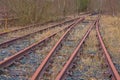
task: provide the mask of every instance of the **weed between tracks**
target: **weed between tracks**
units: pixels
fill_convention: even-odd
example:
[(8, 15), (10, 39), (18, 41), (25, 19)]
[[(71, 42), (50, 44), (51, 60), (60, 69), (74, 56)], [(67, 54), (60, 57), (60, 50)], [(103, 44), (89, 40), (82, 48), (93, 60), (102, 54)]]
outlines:
[(20, 26), (15, 27), (13, 26), (9, 26), (6, 31), (4, 28), (0, 28), (0, 33), (7, 32), (18, 29), (23, 28)]
[(82, 24), (81, 26), (81, 24), (77, 26), (70, 32), (70, 34), (67, 38), (62, 44), (62, 48), (60, 48), (60, 50), (56, 52), (56, 54), (52, 59), (53, 63), (51, 65), (53, 66), (49, 66), (47, 69), (49, 70), (45, 73), (44, 74), (42, 79), (45, 80), (54, 80), (58, 73), (62, 68), (63, 66), (66, 62), (70, 56), (72, 52), (73, 52), (79, 41), (82, 37), (88, 28), (89, 27), (85, 25), (87, 24)]
[(104, 57), (101, 55), (101, 51), (97, 50), (100, 49), (95, 45), (98, 45), (98, 41), (96, 37), (96, 32), (94, 29), (90, 34), (85, 43), (83, 46), (83, 48), (81, 52), (79, 54), (78, 52), (79, 56), (75, 62), (76, 64), (76, 66), (70, 70), (71, 74), (72, 75), (68, 75), (66, 79), (67, 80), (110, 80), (109, 77), (110, 76), (108, 70), (108, 68), (106, 66)]
[(90, 22), (95, 20), (97, 16), (98, 15), (94, 15), (84, 18)]
[(43, 39), (44, 38), (45, 38), (50, 35), (62, 29), (66, 26), (68, 25), (65, 25), (65, 26), (53, 28), (54, 29), (50, 29), (44, 32), (36, 34), (36, 35), (31, 36), (27, 37), (24, 39), (19, 41), (19, 40), (15, 43), (10, 45), (9, 47), (5, 48), (1, 48), (0, 51), (0, 61), (5, 59), (10, 56), (23, 49), (27, 47), (28, 46), (29, 46), (34, 43), (38, 41)]
[(100, 30), (101, 28), (101, 33), (103, 38), (108, 51), (109, 52), (114, 64), (115, 64), (116, 67), (119, 72), (120, 75), (120, 18), (118, 17), (106, 16), (102, 16), (100, 23), (101, 23)]
[(8, 40), (19, 37), (24, 35), (28, 35), (27, 34), (35, 32), (48, 27), (49, 26), (51, 26), (55, 23), (49, 23), (49, 24), (41, 26), (33, 26), (29, 28), (17, 31), (18, 32), (11, 32), (5, 35), (1, 36), (0, 41), (0, 43), (5, 42), (7, 40)]
[[(1, 36), (0, 43), (1, 43), (8, 40), (22, 36), (30, 33), (33, 32), (37, 31), (44, 28), (45, 26), (40, 26), (42, 27), (31, 27), (27, 29), (21, 30), (23, 31), (11, 32), (3, 36)], [(46, 26), (46, 27), (47, 27), (48, 26)]]
[[(42, 34), (36, 34), (34, 38), (35, 38), (36, 41), (38, 41), (38, 40), (46, 38), (46, 37), (55, 32), (57, 32), (63, 29), (64, 28), (66, 27), (57, 27), (53, 29), (50, 29), (46, 31)], [(66, 24), (66, 26), (67, 26), (67, 25)], [(40, 36), (42, 37), (39, 37)]]
[[(48, 27), (48, 25), (43, 25), (45, 26), (34, 26), (27, 29), (28, 30), (25, 29), (21, 31), (16, 31), (18, 32), (8, 34), (9, 37), (14, 37), (12, 38), (22, 36), (30, 33), (33, 32), (43, 29)], [(50, 24), (49, 26), (51, 26)]]
[(18, 80), (26, 80), (30, 79), (33, 74), (37, 68), (40, 64), (47, 54), (52, 48), (62, 35), (63, 35), (64, 31), (63, 31), (59, 33), (52, 38), (50, 38), (52, 39), (42, 45), (40, 45), (37, 47), (36, 47), (34, 51), (29, 52), (29, 54), (27, 55), (25, 55), (25, 57), (21, 59), (22, 60), (16, 62), (16, 63), (4, 70), (3, 69), (3, 73), (4, 74), (0, 75), (0, 79), (10, 80), (8, 79), (15, 80), (13, 79)]

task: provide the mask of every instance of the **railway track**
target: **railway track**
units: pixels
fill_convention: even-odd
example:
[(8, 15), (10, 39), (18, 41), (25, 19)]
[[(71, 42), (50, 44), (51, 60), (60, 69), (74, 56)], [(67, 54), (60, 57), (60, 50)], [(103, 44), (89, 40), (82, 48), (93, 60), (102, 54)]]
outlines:
[(45, 25), (46, 26), (43, 26), (40, 30), (39, 28), (41, 27), (37, 27), (37, 29), (31, 29), (35, 27), (33, 27), (28, 29), (28, 30), (29, 31), (25, 31), (27, 30), (25, 27), (25, 30), (21, 31), (22, 30), (15, 32), (17, 31), (13, 31), (13, 33), (10, 33), (0, 36), (1, 37), (0, 40), (0, 48), (2, 46), (6, 46), (6, 43), (8, 46), (8, 43), (11, 43), (19, 39), (22, 39), (28, 36), (33, 35), (37, 33), (42, 32), (49, 29), (53, 28), (57, 26), (61, 26), (60, 25), (68, 23), (78, 19), (79, 18), (74, 18), (76, 19), (72, 19), (70, 20), (64, 21), (60, 23), (49, 26), (49, 27)]
[[(35, 27), (39, 26), (38, 25), (38, 24), (32, 24), (32, 25), (21, 27), (23, 28), (16, 28), (12, 30), (6, 32), (2, 32), (1, 31), (0, 36), (14, 32), (21, 31), (25, 29), (29, 29), (29, 28), (34, 26)], [(45, 23), (41, 24), (39, 24), (40, 25), (42, 25), (40, 26), (47, 24)], [(37, 25), (37, 26), (36, 26), (36, 25)]]
[[(87, 76), (87, 79), (95, 80), (99, 79), (106, 80), (119, 80), (120, 78), (120, 77), (117, 70), (116, 69), (106, 48), (102, 39), (101, 35), (99, 31), (99, 21), (98, 19), (95, 25), (96, 27), (96, 34), (97, 34), (96, 36), (98, 40), (99, 46), (100, 47), (96, 50), (99, 50), (93, 55), (91, 55), (91, 54), (87, 52), (83, 53), (84, 52), (83, 48), (88, 45), (89, 46), (91, 51), (91, 47), (94, 47), (87, 44), (85, 46), (84, 42), (85, 43), (87, 37), (91, 31), (90, 29), (89, 31), (83, 38), (79, 44), (76, 48), (74, 52), (73, 52), (71, 56), (64, 66), (62, 70), (60, 71), (55, 80), (61, 80), (66, 79), (64, 80), (76, 79), (80, 79), (85, 78), (85, 80)], [(98, 59), (99, 58), (98, 60), (95, 59), (97, 55)], [(78, 69), (78, 65), (84, 67), (79, 67)], [(102, 60), (100, 63), (96, 61), (99, 61)], [(88, 58), (88, 63), (87, 61)], [(79, 72), (74, 72), (77, 71)], [(67, 75), (67, 79), (66, 77)], [(98, 52), (98, 55), (97, 53)]]
[(111, 73), (113, 80), (119, 80), (120, 78), (120, 76), (114, 64), (113, 63), (111, 58), (106, 48), (100, 33), (99, 28), (100, 27), (99, 20), (96, 25), (96, 29), (99, 40), (104, 53), (105, 59), (106, 57), (107, 64), (109, 67), (111, 71)]
[[(75, 27), (70, 30), (66, 31), (66, 32), (60, 39), (53, 48), (48, 54), (41, 64), (36, 71), (32, 77), (31, 80), (38, 80), (36, 79), (41, 80), (47, 80), (45, 79), (50, 80), (54, 80), (56, 75), (60, 70), (71, 54), (70, 53), (72, 52), (79, 42), (82, 36), (83, 35), (84, 35), (84, 32), (83, 31), (87, 31), (88, 27), (87, 26), (86, 28), (84, 23), (82, 24), (78, 25), (80, 26)], [(81, 36), (79, 34), (81, 30), (81, 33), (83, 32), (83, 34), (81, 34)], [(84, 25), (84, 29), (83, 27)]]
[(68, 71), (65, 72), (67, 72), (64, 77), (65, 79), (66, 80), (111, 80), (110, 78), (111, 74), (109, 74), (109, 69), (110, 68), (106, 67), (106, 63), (105, 59), (102, 54), (102, 51), (98, 49), (100, 49), (100, 46), (97, 45), (99, 45), (98, 38), (96, 36), (97, 34), (95, 28), (93, 28), (93, 29), (90, 33), (88, 37), (89, 38), (86, 38), (85, 42), (80, 49), (77, 54), (71, 65), (71, 69), (70, 67)]
[[(58, 33), (52, 37), (48, 40), (47, 40), (41, 44), (37, 45), (34, 49), (28, 52), (27, 53), (24, 57), (19, 60), (15, 61), (14, 64), (11, 65), (3, 70), (1, 71), (3, 72), (1, 76), (0, 76), (1, 78), (6, 80), (9, 79), (15, 79), (20, 80), (18, 79), (24, 80), (28, 80), (32, 74), (32, 72), (33, 74), (35, 70), (40, 64), (47, 54), (45, 53), (49, 52), (49, 51), (53, 46), (55, 43), (65, 31), (65, 30), (63, 31)], [(7, 78), (6, 76), (7, 74)]]
[[(51, 40), (51, 41), (48, 39), (56, 35), (57, 33), (57, 36), (52, 39), (56, 39), (54, 38), (59, 37), (61, 36), (58, 36), (61, 35), (65, 32), (59, 33), (59, 35), (58, 34), (58, 32), (60, 32), (66, 29), (71, 27), (74, 23), (73, 21), (73, 23), (59, 31), (52, 34), (42, 40), (41, 40), (34, 44), (28, 47), (23, 50), (22, 50), (14, 55), (5, 60), (0, 62), (0, 67), (2, 70), (0, 71), (7, 75), (12, 73), (8, 73), (14, 71), (13, 72), (13, 76), (11, 77), (8, 77), (9, 78), (15, 79), (13, 78), (12, 77), (13, 77), (15, 72), (16, 72), (16, 75), (18, 76), (20, 74), (18, 70), (18, 75), (16, 71), (17, 71), (17, 68), (14, 68), (14, 66), (18, 66), (15, 64), (19, 63), (23, 63), (24, 64), (19, 64), (19, 67), (20, 69), (26, 69), (26, 66), (28, 69), (27, 64), (25, 67), (24, 63), (25, 65), (25, 63), (24, 59), (27, 59), (22, 56), (25, 56), (24, 55), (26, 56), (26, 54), (30, 54), (28, 55), (27, 56), (29, 56), (28, 61), (34, 61), (32, 62), (31, 62), (30, 66), (35, 66), (36, 63), (36, 68), (40, 63), (37, 61), (41, 59), (39, 58), (37, 58), (41, 56), (42, 58), (42, 55), (44, 59), (44, 54), (43, 56), (41, 52), (44, 50), (40, 50), (38, 49), (42, 49), (38, 46), (44, 47), (44, 49), (46, 49), (46, 51), (47, 51), (52, 47), (52, 45), (56, 44), (53, 42), (58, 40), (53, 40), (55, 41)], [(26, 76), (27, 76), (27, 80), (29, 76), (30, 78), (29, 74), (28, 77), (27, 74), (26, 74), (27, 75), (23, 77), (22, 79), (26, 78)], [(3, 75), (0, 76), (4, 79), (8, 79)], [(48, 40), (49, 41), (51, 42), (47, 44), (46, 44)], [(34, 54), (33, 52), (40, 53), (38, 54)], [(83, 18), (78, 21), (78, 22), (84, 19), (85, 18)], [(35, 48), (37, 45), (38, 47), (39, 48)], [(21, 65), (23, 67), (21, 68), (20, 67)], [(13, 71), (13, 67), (15, 70)], [(33, 68), (32, 73), (34, 70)], [(47, 47), (45, 47), (43, 46), (47, 46)], [(18, 60), (19, 58), (20, 60), (21, 61)], [(5, 68), (6, 67), (6, 69), (2, 69)], [(10, 70), (11, 68), (12, 70), (12, 71)], [(23, 70), (21, 71), (25, 72)], [(17, 77), (19, 78), (20, 78), (22, 77)], [(48, 47), (50, 47), (50, 48), (47, 48)], [(14, 61), (17, 60), (19, 61)], [(23, 59), (22, 58), (22, 57), (24, 58)], [(10, 67), (7, 67), (8, 66)], [(5, 71), (2, 71), (3, 70)]]
[(31, 28), (31, 27), (35, 27), (42, 26), (48, 24), (48, 25), (51, 24), (55, 24), (51, 21), (50, 21), (40, 24), (41, 23), (33, 24), (19, 28), (16, 28), (12, 30), (6, 32), (2, 32), (1, 31), (0, 36), (14, 32), (20, 31)]
[[(40, 34), (36, 34), (36, 36), (41, 36), (41, 37), (36, 40), (37, 42), (33, 42), (29, 37), (28, 40), (30, 40), (25, 42), (30, 42), (28, 46), (22, 50), (23, 49), (20, 50), (16, 53), (12, 55), (8, 56), (8, 58), (5, 57), (0, 63), (0, 79), (7, 80), (13, 79), (18, 80), (68, 80), (89, 80), (87, 79), (94, 80), (119, 80), (120, 76), (118, 72), (119, 71), (116, 66), (112, 61), (112, 59), (107, 50), (104, 43), (99, 30), (100, 25), (99, 22), (99, 16), (97, 19), (93, 21), (89, 28), (87, 23), (81, 23), (79, 26), (78, 23), (85, 19), (83, 18), (82, 18), (69, 24), (68, 24), (62, 28), (63, 27), (58, 28), (54, 27), (54, 29), (48, 29), (48, 31), (42, 33), (46, 35), (47, 36), (42, 36)], [(50, 34), (49, 31), (55, 33)], [(17, 45), (24, 43), (22, 42)], [(44, 33), (49, 32), (46, 34)]]
[[(10, 44), (9, 42), (10, 45), (8, 47), (0, 48), (1, 56), (0, 61), (1, 61), (12, 55), (13, 55), (17, 52), (18, 52), (23, 49), (27, 47), (40, 40), (41, 40), (46, 37), (52, 34), (53, 33), (58, 31), (66, 27), (70, 24), (73, 24), (73, 22), (71, 23), (67, 23), (66, 25), (60, 26), (55, 26), (54, 28), (42, 31), (43, 32), (38, 32), (28, 36), (26, 37), (25, 35), (25, 38), (21, 39), (18, 40), (13, 43), (15, 44)], [(7, 42), (6, 44), (8, 45)]]
[[(100, 25), (100, 29), (101, 35), (104, 41), (108, 51), (113, 62), (113, 63), (115, 66), (119, 74), (120, 74), (120, 38), (119, 33), (120, 35), (119, 31), (120, 33), (119, 29), (120, 30), (118, 25), (120, 25), (118, 23), (120, 22), (118, 20), (112, 21), (107, 22), (109, 23), (105, 22), (104, 22), (103, 17), (103, 15), (100, 22), (100, 23), (104, 23), (102, 24)], [(115, 21), (117, 24), (114, 24)], [(112, 24), (114, 25), (111, 25)]]

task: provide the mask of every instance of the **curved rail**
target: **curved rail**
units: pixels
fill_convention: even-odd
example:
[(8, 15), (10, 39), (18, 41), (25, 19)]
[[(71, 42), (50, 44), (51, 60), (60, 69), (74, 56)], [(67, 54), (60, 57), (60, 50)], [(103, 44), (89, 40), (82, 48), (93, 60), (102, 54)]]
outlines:
[(9, 40), (6, 41), (2, 43), (0, 43), (0, 47), (5, 46), (17, 40), (22, 39), (28, 36), (36, 33), (41, 32), (48, 29), (53, 28), (60, 25), (70, 22), (74, 21), (80, 18), (76, 18), (74, 19), (68, 20), (54, 25), (48, 27), (37, 31), (35, 32), (30, 33), (26, 35), (22, 36)]
[(103, 50), (104, 50), (104, 54), (108, 63), (108, 65), (110, 68), (112, 72), (112, 76), (113, 75), (115, 80), (120, 80), (120, 76), (114, 65), (110, 56), (105, 46), (102, 38), (99, 30), (99, 19), (96, 24), (96, 29), (99, 40)]
[(65, 75), (66, 72), (72, 63), (79, 50), (86, 39), (94, 26), (97, 21), (96, 19), (91, 25), (90, 27), (83, 37), (79, 44), (70, 57), (66, 63), (63, 68), (57, 76), (55, 80), (62, 80)]
[[(97, 34), (98, 37), (103, 50), (104, 50), (104, 54), (106, 59), (108, 63), (108, 65), (112, 72), (113, 78), (112, 76), (112, 80), (120, 80), (120, 76), (113, 63), (107, 50), (102, 39), (99, 29), (99, 19), (98, 19), (95, 24), (96, 28)], [(77, 54), (77, 53), (82, 45), (85, 39), (85, 37), (83, 37), (82, 41), (80, 43), (69, 59), (66, 64), (65, 64), (63, 68), (58, 75), (55, 80), (62, 80), (64, 78), (65, 74), (72, 63), (74, 59)], [(89, 33), (88, 32), (88, 34), (89, 34)], [(86, 36), (87, 38), (87, 35)]]
[(31, 79), (31, 80), (35, 80), (39, 77), (37, 76), (41, 77), (43, 74), (43, 72), (47, 66), (49, 62), (55, 51), (59, 48), (60, 44), (65, 38), (69, 33), (73, 27), (74, 27), (80, 22), (84, 20), (84, 17), (80, 19), (76, 22), (74, 22), (76, 23), (72, 25), (63, 35), (59, 40), (48, 54), (44, 60), (43, 60), (41, 64), (36, 70)]
[(0, 62), (0, 68), (3, 68), (8, 66), (14, 62), (15, 60), (19, 59), (26, 54), (27, 54), (27, 52), (39, 44), (44, 42), (55, 35), (59, 32), (60, 32), (69, 28), (71, 27), (69, 26), (71, 26), (75, 23), (73, 21), (70, 25), (61, 30), (52, 34), (46, 38), (38, 41), (38, 42), (35, 43), (20, 51), (15, 54), (16, 55), (11, 56), (4, 60)]

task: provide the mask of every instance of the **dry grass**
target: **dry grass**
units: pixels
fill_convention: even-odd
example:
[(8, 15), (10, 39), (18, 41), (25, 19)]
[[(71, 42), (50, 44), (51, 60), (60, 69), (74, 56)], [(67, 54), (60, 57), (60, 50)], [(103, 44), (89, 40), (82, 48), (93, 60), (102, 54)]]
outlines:
[(81, 26), (81, 24), (77, 26), (76, 25), (75, 29), (73, 29), (70, 33), (70, 34), (64, 42), (63, 41), (62, 48), (58, 51), (57, 52), (53, 59), (51, 60), (53, 60), (52, 67), (51, 69), (50, 67), (49, 76), (44, 75), (43, 78), (43, 79), (54, 80), (57, 75), (57, 74), (63, 67), (63, 66), (66, 62), (70, 56), (72, 52), (73, 52), (77, 45), (79, 41), (83, 36), (86, 31), (87, 31), (88, 27), (88, 25), (86, 26)]
[[(82, 52), (81, 53), (81, 54), (77, 62), (77, 67), (73, 70), (73, 74), (74, 73), (72, 77), (76, 79), (92, 80), (107, 80), (107, 76), (106, 79), (103, 75), (105, 74), (102, 74), (108, 70), (108, 69), (104, 67), (102, 69), (102, 64), (105, 64), (105, 62), (104, 58), (100, 55), (102, 53), (98, 53), (98, 47), (96, 46), (98, 43), (98, 41), (96, 37), (96, 32), (97, 31), (93, 30), (92, 31), (87, 39), (85, 43), (85, 45)], [(77, 75), (81, 75), (77, 77), (74, 76)], [(78, 71), (78, 73), (74, 72), (77, 71)]]
[(86, 17), (85, 19), (89, 21), (95, 20), (97, 16), (98, 15), (94, 15), (92, 16)]
[(50, 35), (63, 29), (68, 26), (66, 25), (65, 25), (61, 27), (56, 27), (52, 29), (49, 29), (41, 34), (39, 34), (39, 33), (34, 36), (34, 38), (36, 41), (42, 39), (46, 38), (47, 36), (51, 36)]
[(31, 27), (26, 30), (27, 29), (20, 31), (18, 31), (14, 33), (14, 32), (7, 35), (10, 37), (17, 37), (25, 35), (30, 33), (35, 32), (42, 29), (49, 27), (51, 25), (47, 26), (49, 25), (45, 25), (43, 26)]
[(22, 26), (16, 26), (18, 27), (12, 26), (9, 27), (5, 30), (4, 28), (0, 28), (0, 33), (13, 31), (14, 30), (22, 28)]
[[(12, 26), (8, 25), (6, 30), (4, 27), (4, 25), (0, 27), (0, 33), (13, 31), (14, 30), (27, 27), (27, 26), (34, 25), (32, 24), (28, 24), (30, 25), (18, 26)], [(58, 23), (59, 22), (57, 21), (62, 22), (64, 21), (61, 19), (55, 19), (57, 20), (53, 20), (53, 22), (48, 23), (44, 26), (37, 26), (31, 27), (28, 29), (29, 31), (33, 30), (37, 30), (41, 28), (45, 28), (46, 27), (51, 26)], [(69, 20), (69, 18), (65, 18), (64, 20)], [(21, 32), (20, 30), (19, 33)], [(43, 23), (45, 23), (44, 21)], [(74, 19), (74, 18), (73, 17), (73, 19)], [(46, 22), (47, 22), (47, 21), (46, 20)], [(49, 21), (48, 20), (48, 22), (49, 22)], [(41, 24), (42, 24), (42, 23), (41, 22)]]
[[(96, 38), (96, 37), (93, 37), (96, 36), (96, 31), (94, 30), (90, 33), (89, 38), (91, 39), (86, 41), (86, 43), (85, 44), (87, 45), (87, 47), (85, 47), (85, 52), (84, 53), (90, 53), (95, 51), (96, 52), (97, 51), (97, 47), (95, 46), (98, 41)], [(92, 38), (91, 38), (92, 37)], [(89, 47), (88, 46), (89, 46)]]
[(112, 58), (113, 62), (119, 65), (120, 68), (120, 18), (118, 17), (113, 17), (105, 15), (103, 16), (102, 17), (100, 23), (101, 21), (101, 27), (100, 27), (103, 38), (106, 46)]
[(12, 72), (10, 72), (6, 70), (5, 69), (3, 74), (0, 75), (6, 76), (4, 77), (8, 78), (8, 77), (12, 79), (17, 76), (11, 76), (13, 75), (10, 73), (15, 72), (13, 74), (17, 74), (16, 70), (17, 72), (17, 69), (20, 73), (21, 74), (16, 77), (18, 77), (22, 80), (29, 80), (35, 71), (41, 63), (44, 58), (45, 58), (48, 53), (59, 39), (63, 34), (65, 31), (63, 31), (58, 33), (53, 37), (52, 36), (51, 40), (47, 42), (47, 45), (46, 43), (42, 45), (40, 45), (37, 47), (36, 47), (34, 51), (31, 51), (29, 55), (21, 59), (20, 62), (21, 64), (10, 66), (12, 67), (8, 69), (12, 70)]
[(7, 40), (10, 40), (14, 38), (20, 37), (24, 35), (26, 35), (33, 32), (40, 30), (46, 27), (49, 27), (47, 26), (42, 26), (40, 27), (32, 27), (26, 30), (26, 29), (21, 31), (13, 32), (10, 33), (5, 35), (6, 36), (2, 36), (4, 37), (0, 39), (0, 43), (1, 43)]
[[(38, 49), (35, 50), (35, 54), (36, 54), (41, 57), (38, 58), (42, 58), (41, 59), (36, 66), (38, 67), (41, 63), (45, 57), (46, 57), (49, 52), (53, 47), (55, 44), (60, 38), (64, 33), (66, 31), (63, 31), (59, 33), (52, 38), (51, 37), (51, 41), (46, 44), (48, 45), (42, 46), (42, 48), (41, 50), (39, 46)], [(34, 74), (32, 73), (30, 73), (29, 78), (32, 78), (30, 77)], [(34, 72), (32, 69), (31, 72)], [(30, 72), (30, 70), (27, 71)], [(35, 70), (36, 70), (36, 69), (35, 68)]]

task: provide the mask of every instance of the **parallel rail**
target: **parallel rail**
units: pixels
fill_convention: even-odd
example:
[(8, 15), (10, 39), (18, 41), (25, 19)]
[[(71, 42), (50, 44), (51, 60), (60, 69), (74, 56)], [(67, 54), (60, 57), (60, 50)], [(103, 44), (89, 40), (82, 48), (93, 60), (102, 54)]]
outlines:
[[(50, 22), (51, 21), (47, 22), (40, 24), (41, 23), (29, 25), (19, 29), (12, 30), (8, 32), (6, 32), (0, 33), (0, 36), (13, 32), (21, 31), (22, 30), (27, 29), (34, 26), (39, 26), (39, 25), (43, 26), (44, 25), (50, 23)], [(79, 18), (74, 18), (76, 19), (72, 19), (59, 23), (57, 24), (59, 24), (71, 21), (78, 19)]]
[(60, 47), (60, 43), (64, 40), (71, 30), (71, 29), (79, 23), (84, 20), (84, 17), (80, 19), (76, 22), (74, 22), (76, 23), (72, 25), (64, 34), (59, 40), (56, 44), (48, 54), (41, 64), (37, 69), (33, 75), (31, 79), (32, 80), (36, 80), (37, 78), (42, 76), (43, 74), (43, 72), (48, 65), (49, 62), (51, 58), (54, 54), (55, 51)]
[[(104, 52), (105, 57), (106, 61), (107, 59), (108, 65), (112, 73), (112, 79), (115, 80), (120, 80), (120, 76), (113, 63), (107, 50), (102, 39), (99, 29), (99, 20), (98, 18), (94, 25), (96, 26), (97, 35), (99, 39), (99, 41), (101, 45)], [(86, 39), (89, 33), (91, 32), (92, 28), (90, 28), (83, 38), (81, 42), (79, 44), (75, 50), (72, 54), (68, 61), (66, 63), (63, 68), (57, 76), (55, 80), (63, 80), (64, 78), (66, 73), (72, 64), (74, 59), (75, 59), (76, 56), (78, 52), (82, 46), (82, 45)]]
[(82, 46), (82, 45), (88, 36), (94, 26), (97, 21), (96, 19), (91, 25), (87, 32), (85, 34), (77, 47), (72, 54), (69, 59), (66, 63), (63, 68), (57, 76), (55, 80), (62, 80), (64, 78), (65, 74), (69, 68), (76, 56), (79, 50)]
[(60, 32), (67, 29), (73, 25), (74, 23), (73, 21), (70, 25), (61, 30), (57, 32), (52, 34), (46, 38), (38, 41), (38, 42), (35, 43), (20, 51), (15, 54), (16, 55), (11, 56), (4, 60), (0, 62), (0, 68), (3, 68), (8, 66), (15, 62), (15, 60), (19, 59), (25, 55), (27, 54), (27, 52), (36, 46), (44, 42), (55, 35), (59, 32)]
[[(61, 25), (70, 21), (74, 21), (75, 22), (73, 22), (68, 26), (61, 30), (52, 34), (46, 38), (42, 39), (26, 48), (20, 51), (14, 55), (9, 57), (6, 59), (0, 62), (0, 68), (4, 68), (10, 65), (15, 62), (15, 60), (22, 58), (24, 55), (28, 54), (28, 51), (34, 49), (34, 47), (35, 47), (40, 44), (47, 41), (50, 38), (56, 35), (57, 33), (67, 29), (67, 30), (64, 34), (59, 40), (48, 54), (45, 59), (44, 59), (40, 65), (36, 70), (34, 74), (32, 75), (31, 80), (37, 80), (39, 76), (40, 79), (42, 77), (45, 70), (49, 64), (50, 60), (53, 56), (55, 52), (59, 49), (60, 46), (61, 48), (61, 44), (65, 39), (66, 37), (75, 26), (79, 23), (85, 19), (85, 17), (81, 17), (83, 18), (78, 19), (80, 18), (73, 19), (60, 23), (57, 24), (53, 26), (49, 27), (50, 28), (55, 28), (53, 27)], [(106, 48), (100, 33), (99, 29), (100, 25), (99, 23), (100, 17), (98, 17), (90, 26), (86, 33), (85, 34), (82, 38), (81, 40), (71, 55), (68, 60), (65, 64), (62, 69), (58, 74), (55, 79), (56, 80), (64, 80), (65, 77), (67, 72), (70, 68), (72, 65), (73, 67), (73, 63), (75, 59), (75, 58), (80, 50), (80, 49), (85, 42), (85, 41), (89, 35), (93, 28), (94, 27), (96, 27), (97, 36), (100, 43), (100, 45), (102, 48), (104, 52), (105, 53), (103, 53), (108, 64), (108, 68), (110, 68), (112, 75), (112, 79), (115, 80), (120, 80), (120, 76), (112, 61), (112, 60)], [(1, 45), (0, 43), (0, 46), (5, 45), (9, 43), (9, 41), (4, 43)], [(24, 38), (22, 37), (18, 37), (20, 38), (13, 39), (13, 41), (17, 40), (21, 38)], [(34, 34), (32, 33), (24, 36), (25, 37), (26, 37), (32, 34)], [(44, 29), (42, 30), (44, 30), (48, 29), (46, 28)], [(35, 33), (38, 33), (36, 32), (38, 31), (34, 32)], [(78, 21), (75, 21), (76, 19)]]
[(78, 19), (79, 18), (75, 18), (75, 19), (68, 20), (54, 25), (48, 27), (34, 32), (27, 34), (26, 35), (15, 38), (11, 39), (12, 40), (8, 40), (2, 43), (0, 43), (0, 47), (8, 45), (13, 42), (17, 40), (22, 39), (28, 36), (35, 34), (39, 32), (42, 32), (48, 29), (53, 28), (60, 25), (70, 22), (71, 22)]

